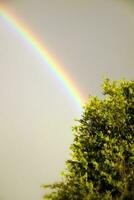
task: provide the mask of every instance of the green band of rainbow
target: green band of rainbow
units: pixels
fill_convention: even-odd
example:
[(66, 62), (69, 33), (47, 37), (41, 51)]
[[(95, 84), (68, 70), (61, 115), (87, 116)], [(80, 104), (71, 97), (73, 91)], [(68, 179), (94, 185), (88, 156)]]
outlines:
[(14, 28), (16, 32), (20, 34), (23, 39), (27, 42), (29, 43), (32, 48), (36, 49), (36, 52), (38, 52), (42, 58), (48, 65), (49, 67), (54, 73), (62, 82), (62, 83), (66, 89), (71, 95), (75, 101), (75, 103), (77, 103), (79, 108), (81, 109), (84, 101), (82, 100), (85, 98), (82, 98), (78, 90), (68, 76), (59, 65), (53, 58), (48, 51), (41, 43), (37, 38), (35, 38), (33, 34), (19, 21), (8, 9), (2, 6), (1, 8), (0, 6), (0, 16), (2, 16), (2, 18)]

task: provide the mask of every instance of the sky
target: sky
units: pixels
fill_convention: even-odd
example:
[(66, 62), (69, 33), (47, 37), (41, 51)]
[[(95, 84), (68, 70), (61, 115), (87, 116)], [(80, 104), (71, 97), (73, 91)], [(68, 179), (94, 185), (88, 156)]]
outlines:
[[(45, 191), (39, 186), (44, 183), (51, 183), (60, 179), (60, 174), (64, 167), (69, 154), (69, 146), (73, 141), (73, 137), (71, 127), (75, 125), (74, 118), (79, 118), (81, 113), (76, 104), (75, 100), (65, 88), (64, 86), (52, 72), (47, 64), (43, 63), (41, 59), (30, 45), (0, 16), (0, 138), (0, 155), (1, 159), (0, 170), (0, 200), (40, 200)], [(13, 14), (40, 40), (42, 44), (59, 64), (77, 87), (80, 94), (86, 101), (89, 95), (94, 95), (101, 96), (101, 85), (104, 77), (108, 77), (113, 80), (117, 80), (124, 77), (128, 80), (133, 79), (134, 71), (134, 5), (132, 1), (110, 0), (85, 0), (81, 1), (61, 0), (28, 0), (13, 0), (9, 1), (7, 0), (3, 2)]]

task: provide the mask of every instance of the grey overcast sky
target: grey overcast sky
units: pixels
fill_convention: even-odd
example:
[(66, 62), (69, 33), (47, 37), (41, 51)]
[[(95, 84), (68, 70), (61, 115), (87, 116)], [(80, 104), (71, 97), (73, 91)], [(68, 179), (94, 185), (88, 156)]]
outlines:
[[(31, 48), (19, 37), (15, 33), (9, 25), (0, 17), (0, 139), (0, 155), (1, 159), (0, 170), (0, 200), (40, 200), (44, 192), (40, 187), (41, 184), (52, 182), (60, 178), (60, 173), (64, 168), (64, 164), (69, 154), (69, 147), (73, 140), (71, 128), (74, 123), (73, 119), (79, 117), (80, 115), (73, 101), (71, 101), (63, 87), (51, 74), (47, 67), (41, 64), (38, 58)], [(134, 5), (132, 1), (110, 0), (17, 0), (6, 1), (6, 4), (13, 14), (25, 24), (42, 42), (56, 58), (64, 69), (68, 72), (84, 97), (87, 98), (89, 94), (100, 95), (100, 86), (104, 76), (114, 79), (119, 79), (123, 77), (127, 79), (133, 79), (134, 75)]]

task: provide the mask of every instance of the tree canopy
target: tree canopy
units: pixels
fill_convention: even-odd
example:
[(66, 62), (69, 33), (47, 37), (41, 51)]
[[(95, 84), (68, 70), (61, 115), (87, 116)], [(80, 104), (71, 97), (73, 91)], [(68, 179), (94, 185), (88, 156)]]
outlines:
[(90, 96), (83, 109), (81, 119), (77, 120), (78, 124), (73, 127), (74, 139), (73, 143), (70, 148), (71, 150), (71, 154), (70, 159), (66, 161), (66, 167), (61, 181), (50, 185), (44, 185), (44, 189), (48, 188), (52, 191), (44, 196), (44, 199), (59, 200), (130, 200), (134, 200), (134, 126), (134, 81), (128, 81), (124, 80), (118, 81), (111, 81), (107, 78), (103, 84), (103, 92), (104, 98), (100, 99), (95, 96)]

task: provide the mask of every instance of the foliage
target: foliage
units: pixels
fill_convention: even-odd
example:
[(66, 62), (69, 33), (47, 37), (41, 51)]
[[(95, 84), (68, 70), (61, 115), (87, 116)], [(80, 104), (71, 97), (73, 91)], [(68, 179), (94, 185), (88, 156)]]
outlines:
[(52, 189), (50, 193), (44, 196), (44, 199), (59, 200), (114, 200), (130, 200), (134, 199), (134, 136), (133, 138), (134, 130), (134, 81), (127, 81), (123, 80), (110, 82), (110, 80), (106, 79), (103, 84), (103, 89), (104, 99), (100, 99), (96, 97), (90, 97), (84, 107), (82, 116), (80, 120), (77, 121), (80, 123), (73, 128), (74, 134), (74, 141), (71, 147), (71, 158), (66, 163), (66, 169), (64, 172), (63, 180), (61, 182), (50, 185), (44, 185), (44, 188)]

